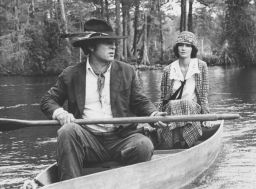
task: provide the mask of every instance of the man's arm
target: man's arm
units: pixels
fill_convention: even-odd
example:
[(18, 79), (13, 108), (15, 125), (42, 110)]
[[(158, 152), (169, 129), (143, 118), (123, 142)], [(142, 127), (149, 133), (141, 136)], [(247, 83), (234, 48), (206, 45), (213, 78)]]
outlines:
[(62, 108), (63, 105), (67, 97), (66, 91), (66, 87), (63, 81), (63, 74), (61, 74), (58, 78), (56, 84), (52, 87), (46, 93), (42, 98), (40, 103), (40, 107), (43, 113), (50, 119), (52, 119), (53, 114), (56, 109)]

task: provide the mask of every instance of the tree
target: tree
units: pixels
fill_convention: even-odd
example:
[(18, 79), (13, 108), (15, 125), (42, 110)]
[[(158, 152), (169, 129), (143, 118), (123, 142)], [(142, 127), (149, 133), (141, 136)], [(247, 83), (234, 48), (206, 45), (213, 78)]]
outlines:
[[(116, 33), (119, 37), (121, 34), (121, 23), (120, 19), (121, 15), (121, 5), (120, 0), (115, 0), (116, 10)], [(116, 55), (117, 59), (121, 59), (122, 57), (122, 48), (121, 44), (122, 46), (121, 40), (118, 40), (117, 44), (116, 45)]]
[(141, 49), (142, 53), (142, 56), (140, 64), (147, 65), (151, 64), (150, 63), (148, 55), (148, 25), (147, 27), (148, 23), (148, 15), (147, 11), (145, 7), (145, 0), (143, 3), (143, 10), (144, 20), (143, 31), (143, 35), (142, 50)]
[(186, 10), (187, 4), (187, 0), (181, 0), (181, 11), (180, 26), (180, 31), (183, 31), (187, 29), (187, 14)]
[[(60, 9), (61, 13), (61, 31), (66, 34), (67, 32), (68, 34), (68, 24), (67, 22), (65, 9), (64, 0), (59, 0)], [(71, 51), (69, 47), (70, 42), (69, 41), (67, 38), (66, 41), (67, 43), (66, 48), (68, 54), (71, 55)]]
[(157, 4), (158, 12), (159, 28), (159, 32), (160, 48), (160, 59), (161, 63), (163, 61), (164, 51), (164, 44), (163, 39), (164, 41), (163, 36), (163, 25), (161, 8), (161, 4), (160, 0), (158, 0), (158, 6)]
[[(123, 0), (122, 3), (122, 10), (123, 20), (122, 24), (123, 28), (123, 35), (126, 36), (128, 35), (128, 21), (129, 23), (128, 18), (129, 10), (130, 6), (129, 5), (129, 1), (125, 0), (127, 1)], [(128, 61), (127, 60), (127, 40), (124, 40), (123, 43), (123, 52), (124, 60)]]
[(133, 23), (134, 29), (133, 45), (133, 54), (137, 59), (138, 55), (137, 48), (138, 32), (138, 26), (139, 18), (139, 14), (140, 0), (136, 0), (135, 3), (134, 19), (134, 25)]
[(194, 32), (193, 31), (193, 4), (194, 0), (189, 0), (189, 5), (188, 20), (188, 31)]

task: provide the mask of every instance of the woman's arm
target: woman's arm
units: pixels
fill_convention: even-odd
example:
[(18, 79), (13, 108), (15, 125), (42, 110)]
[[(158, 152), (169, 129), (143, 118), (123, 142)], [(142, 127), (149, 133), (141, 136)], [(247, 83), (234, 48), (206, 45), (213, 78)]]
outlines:
[(206, 63), (202, 61), (202, 88), (201, 93), (202, 91), (201, 98), (201, 102), (202, 114), (206, 114), (209, 113), (208, 101), (209, 85), (209, 81), (208, 68)]

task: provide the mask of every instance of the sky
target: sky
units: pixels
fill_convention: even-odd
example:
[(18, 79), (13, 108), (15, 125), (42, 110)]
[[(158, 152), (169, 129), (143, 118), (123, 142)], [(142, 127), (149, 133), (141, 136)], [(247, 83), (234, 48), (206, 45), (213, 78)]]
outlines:
[[(162, 10), (171, 15), (175, 15), (177, 16), (181, 14), (181, 9), (180, 4), (179, 2), (178, 4), (176, 0), (172, 0), (170, 1), (164, 5), (163, 4)], [(201, 6), (204, 6), (202, 5), (196, 1), (194, 1), (193, 6), (193, 8), (197, 8)], [(187, 10), (189, 7), (187, 4)], [(188, 1), (186, 2), (188, 3)], [(188, 10), (187, 11), (188, 13)]]

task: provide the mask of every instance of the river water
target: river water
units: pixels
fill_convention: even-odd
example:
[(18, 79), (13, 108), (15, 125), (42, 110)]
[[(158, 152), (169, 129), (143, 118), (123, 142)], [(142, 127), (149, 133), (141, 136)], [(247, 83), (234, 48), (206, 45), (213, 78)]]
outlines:
[[(256, 94), (256, 69), (248, 69), (213, 67), (209, 67), (210, 83), (209, 105), (212, 113), (240, 113), (241, 119), (229, 121), (225, 122), (223, 141), (223, 148), (215, 163), (195, 181), (186, 188), (215, 189), (239, 189), (243, 188), (250, 189), (256, 188)], [(58, 127), (33, 127), (0, 133), (0, 189), (7, 188), (19, 188), (26, 179), (31, 179), (50, 164), (54, 162), (55, 155), (56, 133)], [(39, 109), (39, 102), (42, 95), (47, 89), (54, 84), (56, 77), (0, 77), (0, 118), (6, 118), (34, 120), (46, 119)], [(143, 83), (145, 91), (150, 98), (155, 102), (159, 102), (160, 89), (161, 71), (152, 70), (154, 71), (140, 71), (139, 75)]]

